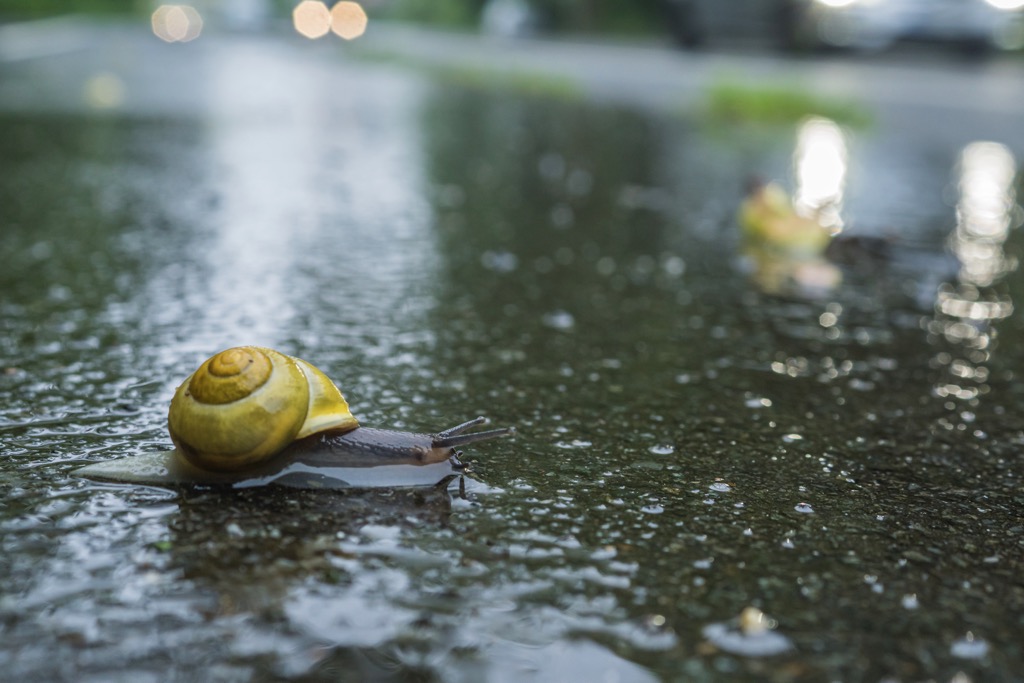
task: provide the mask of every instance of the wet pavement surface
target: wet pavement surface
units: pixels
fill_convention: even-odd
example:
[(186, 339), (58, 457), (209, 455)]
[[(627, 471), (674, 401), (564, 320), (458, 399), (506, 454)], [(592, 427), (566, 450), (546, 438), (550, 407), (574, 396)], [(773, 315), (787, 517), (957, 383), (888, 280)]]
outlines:
[[(73, 49), (0, 63), (0, 543), (0, 665), (11, 680), (451, 680), (1012, 681), (1024, 671), (1024, 537), (1022, 340), (1018, 169), (1024, 151), (1018, 62), (905, 66), (839, 60), (793, 67), (863, 99), (876, 120), (854, 131), (823, 120), (765, 127), (710, 122), (695, 113), (700, 87), (637, 86), (650, 97), (626, 96), (590, 71), (575, 73), (576, 92), (549, 97), (456, 80), (288, 37), (213, 34), (188, 45), (163, 45), (138, 28), (72, 27)], [(166, 408), (174, 389), (207, 355), (242, 342), (267, 345), (310, 360), (336, 380), (363, 424), (430, 431), (482, 414), (518, 428), (517, 437), (467, 448), (465, 490), (286, 491), (181, 491), (92, 483), (71, 474), (81, 464), (168, 448)], [(764, 263), (738, 256), (735, 211), (749, 173), (776, 177), (810, 197), (821, 177), (842, 188), (841, 214), (851, 235), (892, 236), (899, 245), (885, 263), (853, 253), (848, 265)], [(970, 93), (945, 103), (907, 97), (893, 73), (918, 73), (910, 88)], [(693, 67), (697, 86), (710, 77), (699, 56), (658, 58)], [(507, 44), (474, 47), (478, 66)]]

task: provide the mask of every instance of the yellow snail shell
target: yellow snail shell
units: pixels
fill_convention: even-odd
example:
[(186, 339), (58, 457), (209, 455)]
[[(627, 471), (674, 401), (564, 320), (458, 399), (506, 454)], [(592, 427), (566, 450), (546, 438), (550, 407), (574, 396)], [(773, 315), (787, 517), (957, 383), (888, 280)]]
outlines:
[(168, 418), (169, 435), (180, 453), (195, 466), (211, 471), (238, 471), (268, 460), (294, 441), (325, 430), (349, 431), (359, 426), (342, 394), (329, 378), (309, 363), (267, 348), (244, 346), (222, 351), (206, 361), (179, 386), (171, 402)]

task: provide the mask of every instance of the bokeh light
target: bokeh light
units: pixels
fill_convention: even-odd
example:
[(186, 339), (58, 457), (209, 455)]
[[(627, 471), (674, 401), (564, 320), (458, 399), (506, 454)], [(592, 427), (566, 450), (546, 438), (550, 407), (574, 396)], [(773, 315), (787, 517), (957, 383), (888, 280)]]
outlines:
[(334, 5), (331, 11), (331, 30), (340, 37), (346, 40), (352, 40), (363, 35), (367, 27), (368, 19), (365, 11), (358, 2), (342, 1)]
[(986, 0), (989, 4), (999, 9), (1011, 11), (1024, 8), (1024, 0)]
[(188, 42), (198, 38), (201, 33), (203, 25), (202, 17), (194, 7), (187, 5), (161, 5), (152, 13), (151, 20), (153, 33), (160, 39), (170, 43), (179, 42)]
[(114, 109), (119, 107), (123, 104), (125, 97), (125, 85), (121, 78), (115, 74), (107, 72), (99, 72), (90, 77), (84, 85), (83, 96), (85, 103), (91, 108), (99, 110)]
[(977, 286), (989, 286), (1007, 272), (1008, 264), (1002, 248), (1010, 230), (1014, 201), (1013, 183), (1016, 172), (1015, 160), (1009, 150), (1001, 144), (990, 142), (975, 142), (964, 148), (961, 157), (960, 200), (957, 207), (958, 223), (952, 242), (952, 249), (961, 262), (960, 280)]
[(331, 12), (324, 3), (317, 0), (303, 0), (293, 9), (293, 23), (297, 32), (306, 38), (315, 39), (326, 35), (331, 29)]
[(841, 211), (848, 165), (846, 138), (843, 131), (834, 121), (814, 116), (803, 122), (799, 128), (794, 160), (796, 186), (794, 205), (797, 211), (803, 215), (815, 217), (820, 224), (837, 234), (842, 228)]
[(1015, 267), (1015, 262), (1004, 253), (1004, 244), (1013, 225), (1017, 207), (1014, 190), (1017, 169), (1014, 157), (1006, 147), (998, 143), (982, 141), (969, 144), (962, 151), (959, 164), (960, 182), (960, 197), (957, 207), (957, 225), (950, 239), (950, 247), (960, 264), (957, 285), (944, 284), (936, 295), (936, 317), (929, 325), (929, 333), (937, 339), (943, 339), (949, 350), (938, 353), (933, 362), (946, 371), (935, 387), (935, 395), (971, 401), (987, 392), (989, 371), (986, 364), (991, 358), (997, 336), (995, 323), (1010, 316), (1015, 308), (1007, 289), (995, 286)]

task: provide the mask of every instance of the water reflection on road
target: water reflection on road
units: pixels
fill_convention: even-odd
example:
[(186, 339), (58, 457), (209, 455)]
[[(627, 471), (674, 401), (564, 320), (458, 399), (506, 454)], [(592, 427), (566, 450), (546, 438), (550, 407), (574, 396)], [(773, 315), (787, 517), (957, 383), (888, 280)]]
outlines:
[(946, 341), (950, 348), (939, 352), (935, 359), (936, 365), (946, 368), (947, 376), (935, 388), (937, 396), (971, 401), (988, 392), (989, 364), (997, 343), (996, 323), (1012, 315), (1014, 305), (1002, 280), (1016, 268), (1016, 260), (1006, 255), (1004, 248), (1010, 229), (1020, 224), (1020, 210), (1015, 201), (1014, 183), (1017, 173), (1016, 162), (1011, 152), (1002, 144), (978, 141), (964, 148), (959, 163), (960, 178), (956, 228), (950, 237), (950, 248), (961, 264), (957, 282), (944, 285), (937, 294), (935, 319), (929, 326), (929, 333)]
[[(391, 84), (350, 73), (338, 74), (321, 60), (288, 61), (261, 43), (245, 43), (207, 57), (198, 85), (204, 94), (203, 186), (189, 188), (210, 198), (203, 212), (175, 229), (183, 233), (190, 260), (171, 264), (166, 273), (151, 280), (154, 297), (169, 299), (160, 314), (170, 322), (188, 320), (187, 334), (182, 335), (183, 348), (201, 358), (211, 350), (243, 342), (276, 346), (317, 342), (316, 333), (300, 320), (314, 309), (319, 317), (351, 322), (359, 311), (392, 311), (400, 307), (406, 285), (394, 272), (422, 272), (431, 268), (432, 256), (428, 250), (402, 251), (385, 247), (411, 238), (423, 243), (424, 220), (417, 220), (420, 163), (413, 129), (407, 120), (416, 89), (399, 91)], [(395, 100), (383, 115), (375, 111), (373, 99), (383, 97)], [(349, 339), (345, 326), (331, 330), (339, 347)], [(353, 254), (378, 252), (376, 259), (359, 261)], [(179, 205), (181, 197), (167, 196), (168, 206)]]

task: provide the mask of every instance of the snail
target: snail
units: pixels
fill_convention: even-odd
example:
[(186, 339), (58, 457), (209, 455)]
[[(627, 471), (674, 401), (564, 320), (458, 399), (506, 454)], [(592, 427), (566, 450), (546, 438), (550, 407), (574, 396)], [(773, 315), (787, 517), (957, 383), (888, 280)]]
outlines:
[(322, 371), (305, 361), (268, 348), (246, 346), (227, 349), (208, 359), (176, 389), (168, 413), (168, 430), (175, 449), (87, 465), (76, 472), (82, 476), (97, 480), (160, 485), (208, 484), (247, 487), (273, 483), (311, 488), (388, 487), (427, 485), (446, 481), (463, 469), (456, 447), (513, 433), (512, 427), (472, 432), (466, 431), (487, 421), (481, 417), (429, 435), (360, 426), (339, 389)]
[(749, 192), (739, 207), (738, 219), (745, 242), (748, 246), (793, 256), (810, 257), (822, 255), (832, 240), (832, 233), (814, 216), (806, 216), (798, 213), (786, 191), (775, 182), (765, 182), (755, 179), (750, 182)]
[(833, 262), (851, 265), (883, 264), (893, 258), (900, 245), (890, 237), (863, 234), (850, 235), (824, 225), (820, 209), (806, 214), (799, 212), (783, 187), (774, 181), (767, 182), (754, 178), (749, 181), (747, 194), (740, 205), (737, 216), (745, 246), (768, 255), (805, 260), (824, 257)]

